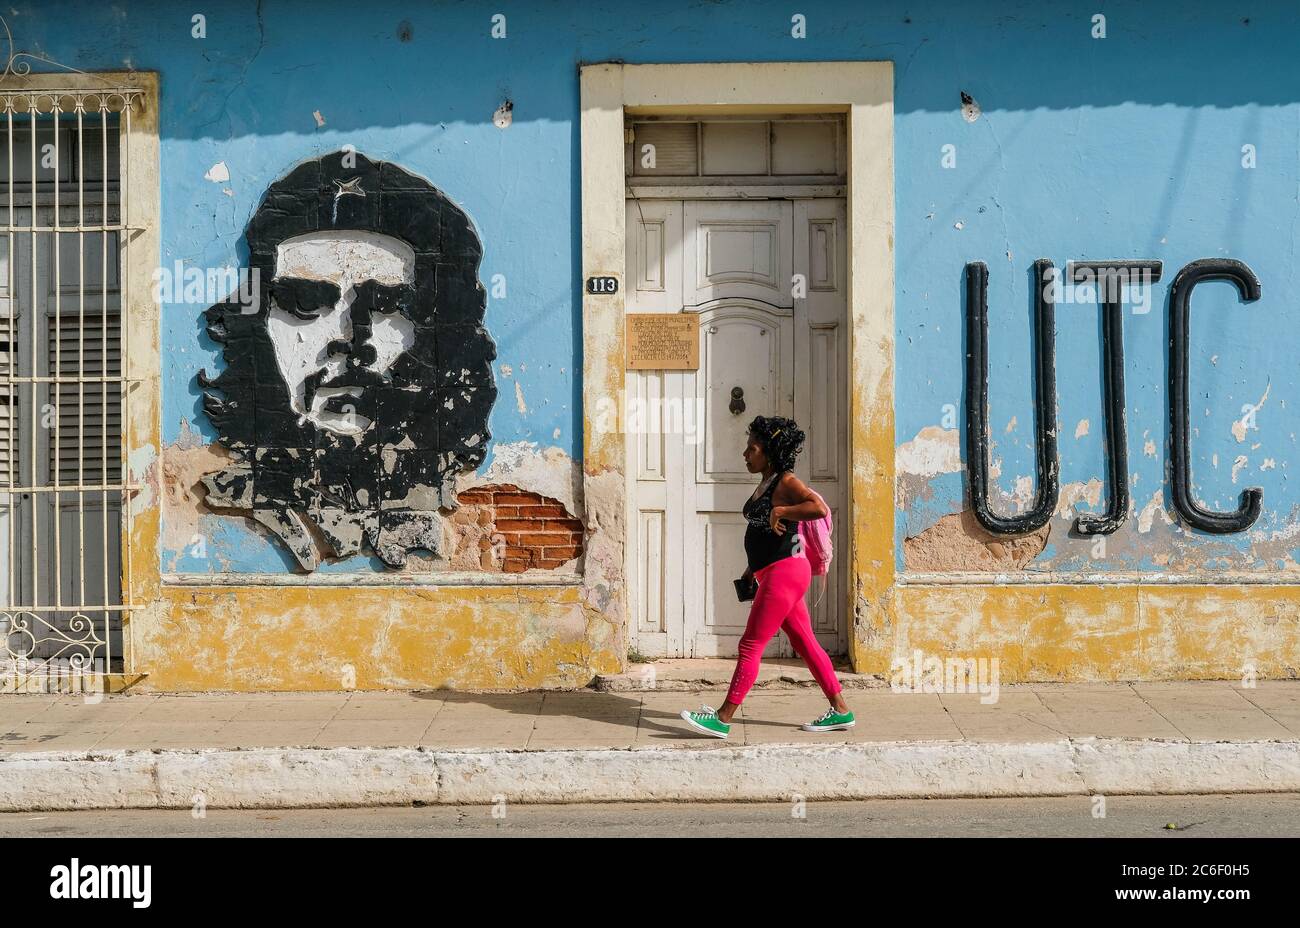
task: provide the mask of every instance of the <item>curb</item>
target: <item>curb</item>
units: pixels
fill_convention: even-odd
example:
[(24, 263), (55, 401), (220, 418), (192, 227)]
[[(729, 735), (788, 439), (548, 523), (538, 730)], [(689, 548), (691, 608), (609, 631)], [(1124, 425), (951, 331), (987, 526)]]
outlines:
[(0, 756), (0, 811), (191, 808), (198, 802), (210, 808), (271, 809), (425, 804), (556, 803), (601, 802), (850, 800), (854, 799), (1012, 797), (1087, 795), (1300, 792), (1300, 741), (1194, 742), (1087, 738), (1036, 743), (892, 742), (823, 746), (775, 745), (706, 749), (659, 748), (537, 751), (432, 751), (415, 748), (306, 748), (17, 753)]

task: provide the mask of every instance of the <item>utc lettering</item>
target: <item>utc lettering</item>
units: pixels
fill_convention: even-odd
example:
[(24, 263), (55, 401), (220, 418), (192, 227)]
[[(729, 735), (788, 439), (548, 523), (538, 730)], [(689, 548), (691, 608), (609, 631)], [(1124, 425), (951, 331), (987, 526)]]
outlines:
[[(992, 512), (988, 492), (988, 267), (981, 261), (966, 264), (966, 369), (967, 455), (972, 506), (977, 518), (988, 531), (1002, 535), (1024, 534), (1043, 527), (1055, 511), (1059, 497), (1059, 456), (1057, 444), (1054, 304), (1049, 294), (1056, 270), (1047, 258), (1035, 261), (1034, 374), (1037, 491), (1033, 507), (1019, 515), (1005, 516)], [(1223, 534), (1245, 531), (1258, 519), (1262, 506), (1262, 489), (1254, 486), (1242, 492), (1238, 509), (1229, 513), (1209, 510), (1194, 499), (1191, 488), (1189, 411), (1190, 298), (1196, 286), (1209, 279), (1234, 282), (1244, 303), (1260, 299), (1260, 284), (1254, 272), (1241, 261), (1215, 258), (1193, 261), (1179, 271), (1170, 287), (1169, 414), (1171, 430), (1171, 493), (1175, 509), (1185, 523), (1208, 533)], [(1066, 276), (1073, 282), (1097, 280), (1102, 313), (1107, 471), (1111, 495), (1105, 512), (1099, 516), (1080, 516), (1074, 525), (1080, 535), (1110, 535), (1124, 523), (1129, 509), (1128, 467), (1122, 319), (1120, 284), (1134, 279), (1144, 284), (1159, 281), (1163, 267), (1158, 260), (1069, 262)]]

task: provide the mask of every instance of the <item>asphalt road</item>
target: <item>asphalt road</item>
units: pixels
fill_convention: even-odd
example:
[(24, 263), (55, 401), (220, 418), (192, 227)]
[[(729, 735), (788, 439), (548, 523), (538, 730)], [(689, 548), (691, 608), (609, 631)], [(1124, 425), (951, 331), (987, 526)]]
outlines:
[(698, 836), (940, 836), (1183, 837), (1300, 837), (1300, 794), (1263, 794), (1223, 796), (1107, 797), (1102, 818), (1092, 797), (1025, 799), (903, 800), (808, 803), (802, 810), (792, 803), (595, 804), (542, 806), (470, 806), (251, 811), (209, 809), (199, 818), (189, 810), (0, 813), (0, 837), (114, 836), (210, 836), (527, 837), (552, 836), (663, 837)]

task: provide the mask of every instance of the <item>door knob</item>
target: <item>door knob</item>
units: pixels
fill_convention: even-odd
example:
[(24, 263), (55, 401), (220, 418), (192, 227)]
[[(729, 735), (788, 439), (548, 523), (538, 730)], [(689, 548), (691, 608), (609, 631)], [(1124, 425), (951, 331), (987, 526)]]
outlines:
[(732, 388), (731, 393), (731, 400), (729, 405), (729, 409), (732, 414), (738, 415), (744, 412), (746, 407), (744, 400), (743, 387), (737, 386)]

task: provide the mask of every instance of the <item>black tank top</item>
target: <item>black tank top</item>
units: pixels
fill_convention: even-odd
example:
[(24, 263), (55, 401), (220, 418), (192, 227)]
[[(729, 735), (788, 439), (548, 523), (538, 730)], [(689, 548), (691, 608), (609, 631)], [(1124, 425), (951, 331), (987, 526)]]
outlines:
[(772, 497), (783, 475), (775, 476), (766, 490), (756, 499), (747, 500), (742, 510), (748, 524), (744, 538), (744, 544), (749, 570), (755, 572), (778, 560), (793, 556), (793, 549), (797, 533), (797, 522), (784, 520), (784, 534), (778, 535), (770, 528), (770, 517), (773, 506)]

